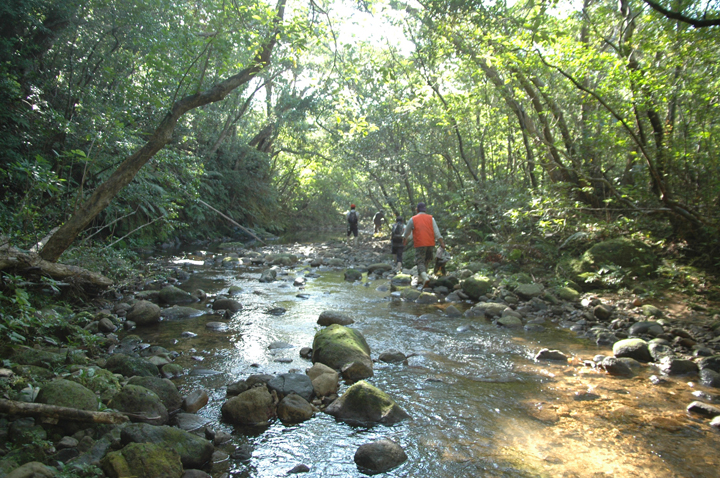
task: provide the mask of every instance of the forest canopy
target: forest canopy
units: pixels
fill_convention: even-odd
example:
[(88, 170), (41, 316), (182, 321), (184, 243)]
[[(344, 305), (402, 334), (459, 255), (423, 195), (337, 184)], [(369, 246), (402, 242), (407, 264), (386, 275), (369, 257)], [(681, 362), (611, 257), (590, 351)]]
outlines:
[(188, 240), (237, 234), (235, 227), (203, 202), (247, 228), (273, 234), (317, 226), (343, 226), (341, 213), (354, 201), (365, 217), (380, 209), (407, 217), (419, 200), (427, 203), (446, 229), (474, 243), (501, 242), (512, 232), (562, 241), (579, 231), (637, 236), (675, 244), (715, 268), (720, 212), (720, 142), (719, 5), (712, 1), (457, 1), (283, 2), (223, 1), (7, 0), (0, 5), (0, 222), (5, 244), (28, 250), (50, 235), (43, 257), (54, 262), (70, 247), (89, 244), (117, 247), (137, 246), (178, 237)]

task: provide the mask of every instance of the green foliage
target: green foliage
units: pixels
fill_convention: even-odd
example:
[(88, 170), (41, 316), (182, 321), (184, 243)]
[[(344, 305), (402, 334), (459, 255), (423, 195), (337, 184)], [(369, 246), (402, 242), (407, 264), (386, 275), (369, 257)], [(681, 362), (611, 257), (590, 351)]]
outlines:
[(63, 464), (60, 468), (56, 478), (101, 478), (105, 476), (104, 472), (98, 466), (87, 464)]
[(39, 324), (36, 315), (36, 310), (31, 304), (30, 297), (27, 291), (22, 286), (23, 278), (7, 274), (2, 274), (2, 288), (0, 291), (0, 303), (2, 303), (2, 308), (0, 308), (0, 331), (5, 339), (11, 343), (22, 343), (27, 344), (32, 337), (31, 332), (33, 328)]

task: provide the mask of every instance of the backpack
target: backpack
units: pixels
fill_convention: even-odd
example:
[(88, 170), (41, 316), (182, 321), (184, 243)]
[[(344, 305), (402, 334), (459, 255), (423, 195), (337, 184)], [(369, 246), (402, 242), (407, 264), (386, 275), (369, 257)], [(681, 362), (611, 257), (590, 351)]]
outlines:
[(358, 222), (357, 215), (355, 211), (351, 211), (348, 216), (348, 223), (352, 225), (357, 223)]
[(392, 239), (396, 241), (397, 241), (403, 238), (404, 230), (404, 225), (401, 223), (396, 223), (392, 231)]

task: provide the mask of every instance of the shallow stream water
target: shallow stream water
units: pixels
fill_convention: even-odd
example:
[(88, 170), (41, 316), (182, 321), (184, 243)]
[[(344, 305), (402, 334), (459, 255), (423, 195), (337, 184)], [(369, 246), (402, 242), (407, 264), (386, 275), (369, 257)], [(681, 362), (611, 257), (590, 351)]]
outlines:
[[(720, 475), (720, 435), (704, 420), (689, 416), (684, 408), (697, 397), (692, 392), (717, 393), (694, 383), (695, 378), (669, 378), (663, 385), (653, 385), (647, 377), (658, 372), (650, 366), (632, 378), (610, 377), (581, 363), (599, 353), (611, 355), (609, 348), (600, 348), (547, 321), (544, 333), (500, 329), (480, 319), (448, 318), (440, 306), (424, 306), (390, 297), (388, 280), (368, 281), (366, 274), (361, 284), (344, 282), (342, 269), (312, 268), (302, 262), (272, 283), (259, 283), (261, 268), (205, 266), (200, 258), (184, 251), (169, 260), (192, 273), (179, 287), (189, 292), (200, 288), (212, 295), (227, 293), (229, 286), (240, 286), (243, 292), (235, 297), (244, 307), (227, 321), (226, 331), (211, 331), (205, 323), (220, 320), (210, 312), (197, 318), (165, 322), (133, 331), (147, 342), (180, 352), (177, 362), (190, 372), (174, 380), (183, 395), (200, 388), (209, 392), (210, 404), (198, 412), (214, 428), (232, 433), (233, 441), (218, 448), (230, 453), (236, 447), (247, 443), (253, 447), (252, 459), (244, 462), (231, 459), (213, 466), (214, 477), (226, 472), (233, 477), (281, 477), (299, 463), (310, 467), (309, 477), (361, 477), (352, 458), (360, 445), (385, 437), (396, 441), (406, 450), (408, 461), (382, 476), (447, 478), (470, 477), (708, 477)], [(299, 348), (311, 347), (320, 312), (335, 309), (351, 315), (369, 344), (374, 360), (381, 352), (395, 349), (411, 356), (406, 364), (375, 363), (375, 376), (367, 380), (390, 395), (413, 418), (396, 426), (352, 427), (322, 413), (301, 424), (286, 426), (278, 421), (263, 429), (241, 429), (221, 422), (220, 413), (227, 385), (252, 374), (302, 372), (313, 364), (299, 356)], [(538, 363), (532, 359), (539, 349), (558, 349), (573, 358), (568, 364)], [(292, 285), (295, 277), (315, 272), (302, 289)], [(291, 349), (269, 350), (268, 345), (279, 340), (294, 345)], [(313, 253), (312, 246), (296, 245), (295, 252)], [(287, 310), (279, 316), (267, 312), (277, 307)], [(190, 339), (181, 336), (186, 330), (198, 335)]]

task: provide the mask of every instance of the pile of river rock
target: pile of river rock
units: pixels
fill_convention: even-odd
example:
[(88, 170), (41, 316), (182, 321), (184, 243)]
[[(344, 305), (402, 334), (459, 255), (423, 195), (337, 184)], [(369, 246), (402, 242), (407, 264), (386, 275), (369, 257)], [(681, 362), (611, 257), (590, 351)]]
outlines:
[[(231, 438), (196, 413), (209, 403), (208, 392), (198, 389), (182, 397), (171, 379), (187, 372), (173, 362), (179, 354), (141, 341), (131, 330), (168, 318), (177, 319), (203, 313), (186, 304), (209, 300), (222, 328), (224, 320), (243, 307), (230, 289), (226, 296), (209, 298), (202, 290), (188, 292), (168, 283), (165, 287), (138, 290), (109, 309), (94, 314), (55, 309), (43, 313), (62, 315), (69, 323), (93, 332), (104, 349), (12, 347), (1, 355), (12, 367), (0, 369), (0, 379), (12, 382), (20, 377), (34, 384), (21, 392), (22, 402), (95, 412), (102, 408), (100, 421), (123, 415), (120, 423), (89, 424), (62, 414), (53, 416), (41, 412), (4, 414), (0, 420), (0, 477), (52, 476), (63, 466), (100, 466), (107, 477), (207, 477), (227, 460), (249, 460), (253, 449), (248, 445), (228, 448)], [(311, 253), (275, 247), (262, 252), (241, 250), (203, 257), (206, 263), (227, 267), (257, 267), (262, 283), (281, 279), (301, 264), (307, 273), (290, 278), (297, 287), (313, 276), (312, 268), (343, 268), (348, 282), (377, 281), (388, 290), (390, 300), (403, 300), (432, 305), (444, 314), (527, 333), (539, 332), (550, 326), (568, 329), (613, 352), (583, 360), (583, 364), (617, 377), (630, 377), (643, 367), (654, 366), (658, 372), (649, 379), (660, 383), (664, 376), (682, 375), (695, 376), (707, 387), (720, 387), (720, 322), (717, 317), (699, 325), (674, 319), (654, 306), (630, 299), (611, 304), (569, 287), (547, 288), (526, 276), (488, 277), (469, 267), (432, 280), (429, 288), (418, 290), (412, 269), (394, 273), (382, 249), (349, 250), (345, 245), (328, 244)], [(338, 311), (324, 311), (318, 318), (319, 329), (312, 344), (299, 352), (313, 363), (304, 373), (297, 371), (276, 375), (258, 374), (228, 385), (219, 418), (238, 427), (264, 427), (276, 420), (289, 424), (308, 420), (321, 411), (351, 425), (393, 424), (411, 417), (390, 397), (364, 379), (373, 377), (373, 361), (366, 339), (352, 326), (352, 318)], [(361, 472), (376, 473), (396, 468), (408, 458), (400, 445), (386, 438), (359, 446), (354, 459)], [(688, 412), (710, 419), (710, 426), (720, 427), (720, 409), (708, 403), (712, 397), (703, 397), (687, 406)], [(397, 351), (384, 351), (375, 359), (390, 363), (405, 363), (408, 357)], [(561, 351), (541, 349), (535, 360), (569, 361)], [(175, 282), (181, 282), (188, 274), (177, 268)], [(351, 385), (338, 397), (340, 379)], [(302, 463), (288, 473), (309, 471)]]

